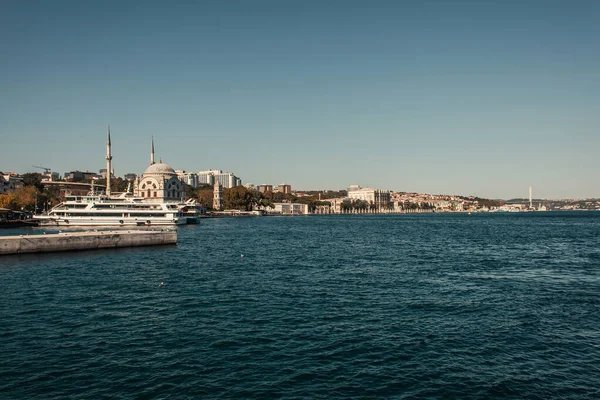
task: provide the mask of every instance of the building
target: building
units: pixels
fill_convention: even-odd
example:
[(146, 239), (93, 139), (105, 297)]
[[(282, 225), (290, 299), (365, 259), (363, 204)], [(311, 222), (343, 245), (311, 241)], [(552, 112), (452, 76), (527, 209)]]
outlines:
[(291, 194), (292, 192), (292, 190), (291, 185), (287, 184), (279, 184), (277, 188), (277, 192), (280, 193), (287, 194)]
[[(46, 190), (51, 189), (63, 194), (69, 194), (73, 195), (82, 196), (87, 195), (92, 189), (92, 185), (89, 183), (74, 182), (56, 181), (43, 181), (42, 184)], [(102, 185), (98, 185), (94, 183), (94, 192), (101, 192), (105, 191), (106, 187)]]
[(127, 173), (124, 175), (124, 179), (128, 181), (135, 181), (137, 177), (137, 174), (133, 173)]
[(273, 187), (272, 185), (262, 184), (264, 185), (259, 185), (258, 189), (259, 191), (260, 192), (264, 194), (273, 193)]
[[(106, 179), (106, 173), (107, 169), (105, 168), (101, 169), (100, 168), (98, 176), (102, 179)], [(114, 177), (114, 170), (112, 170), (111, 174), (111, 178)]]
[(188, 172), (181, 170), (176, 170), (176, 172), (180, 180), (184, 183), (194, 188), (198, 187), (199, 181), (198, 175), (196, 173), (192, 172)]
[(23, 178), (19, 177), (12, 173), (4, 173), (0, 172), (0, 194), (8, 194), (13, 192), (18, 189), (22, 188), (24, 185)]
[(207, 171), (199, 171), (197, 175), (199, 184), (208, 184), (213, 185), (217, 182), (221, 183), (224, 188), (230, 188), (242, 185), (242, 180), (230, 172), (224, 172), (221, 170), (209, 170)]
[(223, 207), (223, 188), (220, 182), (215, 182), (214, 186), (213, 199), (213, 210), (218, 211), (222, 209)]
[(309, 209), (307, 204), (295, 203), (273, 203), (274, 207), (273, 212), (278, 213), (285, 215), (305, 215), (309, 214)]
[(362, 188), (358, 185), (351, 185), (348, 189), (348, 197), (352, 200), (358, 200), (365, 201), (371, 204), (375, 204), (376, 209), (381, 209), (388, 208), (391, 202), (391, 198), (390, 191), (380, 190), (375, 189), (371, 188)]
[(8, 194), (10, 189), (9, 182), (9, 181), (5, 179), (4, 175), (1, 172), (0, 175), (0, 194)]
[(154, 162), (154, 144), (152, 139), (151, 153), (150, 158), (150, 165), (142, 175), (141, 180), (137, 178), (134, 184), (134, 196), (156, 199), (162, 201), (179, 201), (185, 198), (186, 194), (186, 188), (184, 183), (178, 178), (177, 174), (173, 168), (161, 160), (157, 163)]
[(93, 179), (97, 179), (101, 177), (97, 174), (92, 172), (86, 171), (81, 171), (77, 170), (75, 171), (65, 172), (64, 176), (64, 180), (74, 182), (89, 181)]
[(216, 171), (209, 170), (207, 171), (200, 171), (197, 173), (198, 179), (198, 183), (201, 184), (208, 184), (212, 186), (215, 183), (214, 178), (214, 174)]

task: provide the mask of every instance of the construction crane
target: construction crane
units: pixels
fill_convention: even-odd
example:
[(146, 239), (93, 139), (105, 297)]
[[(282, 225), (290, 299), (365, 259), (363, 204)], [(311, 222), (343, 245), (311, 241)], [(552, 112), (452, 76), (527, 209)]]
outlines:
[(44, 167), (33, 165), (34, 168), (42, 169), (44, 170), (46, 174), (51, 174), (51, 168)]
[(36, 168), (44, 170), (44, 174), (42, 176), (42, 181), (53, 181), (51, 168), (44, 167), (40, 166), (33, 165), (34, 168)]

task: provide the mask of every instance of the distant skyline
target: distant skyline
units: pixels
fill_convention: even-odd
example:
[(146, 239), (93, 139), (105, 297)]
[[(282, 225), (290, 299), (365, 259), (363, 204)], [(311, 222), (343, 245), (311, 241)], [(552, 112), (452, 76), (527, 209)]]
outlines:
[(353, 184), (397, 191), (468, 195), (506, 199), (527, 196), (532, 185), (534, 198), (600, 198), (599, 162), (600, 136), (600, 2), (594, 1), (305, 1), (258, 1), (146, 2), (5, 1), (0, 14), (0, 171), (42, 172), (31, 165), (46, 166), (59, 173), (77, 169), (95, 171), (105, 167), (106, 126), (111, 125), (113, 167), (118, 177), (130, 172), (141, 174), (148, 165), (151, 139), (154, 135), (156, 156), (174, 168), (189, 171), (217, 169), (233, 172), (246, 183), (291, 184), (294, 189), (344, 189)]

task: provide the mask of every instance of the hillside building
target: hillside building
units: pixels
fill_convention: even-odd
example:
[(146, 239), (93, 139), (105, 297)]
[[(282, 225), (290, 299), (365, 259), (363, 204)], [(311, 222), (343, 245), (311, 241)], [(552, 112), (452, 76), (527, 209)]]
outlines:
[(209, 170), (207, 171), (201, 171), (197, 173), (198, 179), (198, 184), (207, 184), (214, 185), (217, 181), (225, 188), (230, 188), (242, 185), (242, 180), (230, 172), (224, 172), (221, 170)]

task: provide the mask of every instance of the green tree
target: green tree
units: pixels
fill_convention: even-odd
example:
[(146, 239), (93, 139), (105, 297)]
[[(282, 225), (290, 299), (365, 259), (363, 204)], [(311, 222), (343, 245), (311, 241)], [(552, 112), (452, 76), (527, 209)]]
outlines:
[(41, 182), (42, 180), (42, 175), (39, 173), (27, 173), (22, 175), (24, 186), (32, 186), (36, 187), (41, 192), (44, 188)]
[(350, 199), (344, 199), (340, 206), (341, 211), (345, 213), (346, 213), (352, 210), (353, 209), (353, 205)]
[(204, 205), (207, 210), (212, 210), (213, 200), (214, 193), (212, 189), (208, 188), (204, 188), (206, 189), (202, 189), (194, 191), (194, 195), (190, 198), (194, 198), (198, 203)]
[[(124, 192), (127, 190), (128, 186), (128, 181), (120, 177), (115, 177), (111, 178), (111, 192)], [(95, 181), (94, 185), (101, 185), (106, 186), (106, 179), (100, 179)], [(92, 183), (92, 180), (89, 180), (88, 183)]]
[(236, 187), (224, 189), (223, 193), (223, 197), (224, 205), (225, 209), (233, 209), (247, 211), (251, 211), (254, 203), (255, 196), (253, 191), (243, 186), (236, 186)]
[(266, 208), (268, 207), (272, 209), (275, 208), (274, 204), (269, 200), (265, 198), (264, 198), (262, 199), (261, 199), (259, 204), (261, 207)]
[(212, 193), (212, 186), (209, 184), (200, 184), (196, 187), (195, 188), (191, 186), (186, 184), (186, 196), (189, 198), (198, 200), (201, 196), (201, 193), (208, 190)]

